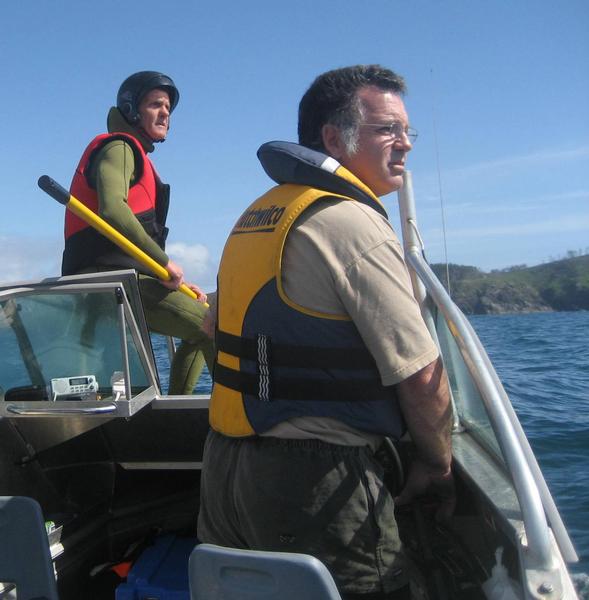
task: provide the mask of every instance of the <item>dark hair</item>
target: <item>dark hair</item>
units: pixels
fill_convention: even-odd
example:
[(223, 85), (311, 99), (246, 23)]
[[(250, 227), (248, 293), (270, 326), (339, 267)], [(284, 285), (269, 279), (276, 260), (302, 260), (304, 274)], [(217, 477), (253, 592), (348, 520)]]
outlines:
[(298, 123), (299, 143), (313, 149), (324, 151), (321, 132), (323, 125), (328, 123), (338, 126), (350, 150), (354, 149), (357, 140), (358, 124), (361, 113), (361, 107), (358, 101), (357, 92), (367, 86), (374, 86), (385, 91), (390, 91), (402, 96), (406, 93), (406, 86), (403, 78), (392, 71), (379, 65), (357, 65), (329, 71), (317, 77), (303, 96), (299, 104)]

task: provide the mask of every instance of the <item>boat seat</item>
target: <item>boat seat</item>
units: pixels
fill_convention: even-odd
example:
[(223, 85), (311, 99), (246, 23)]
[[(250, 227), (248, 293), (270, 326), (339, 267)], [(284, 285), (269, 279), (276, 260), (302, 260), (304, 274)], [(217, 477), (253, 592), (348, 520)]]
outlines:
[(16, 584), (17, 600), (58, 600), (56, 583), (47, 535), (41, 510), (39, 505), (33, 498), (13, 496), (0, 497), (0, 582)]
[(189, 559), (189, 577), (191, 600), (266, 600), (342, 600), (333, 578), (323, 563), (314, 557), (303, 554), (232, 549), (209, 544), (199, 544), (192, 552)]

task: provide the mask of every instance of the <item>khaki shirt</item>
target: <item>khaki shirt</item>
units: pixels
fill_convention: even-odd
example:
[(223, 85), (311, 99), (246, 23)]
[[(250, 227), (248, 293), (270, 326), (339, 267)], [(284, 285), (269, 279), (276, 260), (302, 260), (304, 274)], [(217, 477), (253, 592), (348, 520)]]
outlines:
[[(414, 297), (400, 242), (389, 222), (370, 207), (354, 201), (337, 201), (326, 199), (313, 205), (297, 220), (286, 241), (283, 258), (283, 285), (286, 294), (296, 303), (313, 310), (334, 314), (350, 315), (376, 363), (383, 385), (395, 385), (419, 371), (438, 357), (438, 351), (423, 321), (419, 307)], [(334, 419), (319, 417), (301, 417), (282, 422), (263, 435), (282, 438), (316, 438), (329, 443), (378, 446), (381, 440), (379, 436), (356, 430)]]

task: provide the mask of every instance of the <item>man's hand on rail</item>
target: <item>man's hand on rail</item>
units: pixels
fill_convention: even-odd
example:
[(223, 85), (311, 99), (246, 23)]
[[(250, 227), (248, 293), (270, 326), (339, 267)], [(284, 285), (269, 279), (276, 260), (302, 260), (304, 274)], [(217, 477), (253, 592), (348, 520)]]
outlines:
[(437, 468), (429, 466), (418, 458), (414, 458), (410, 466), (407, 481), (402, 491), (395, 499), (395, 505), (400, 506), (408, 504), (415, 499), (426, 494), (434, 496), (437, 502), (436, 517), (437, 521), (447, 521), (453, 514), (456, 502), (454, 479), (450, 468), (446, 472), (442, 472)]

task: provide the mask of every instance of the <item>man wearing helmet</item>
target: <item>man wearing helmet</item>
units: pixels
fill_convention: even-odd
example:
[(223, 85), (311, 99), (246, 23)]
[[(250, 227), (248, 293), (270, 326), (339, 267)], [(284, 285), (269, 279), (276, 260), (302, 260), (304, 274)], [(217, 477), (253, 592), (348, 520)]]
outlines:
[(82, 156), (73, 178), (70, 190), (73, 195), (95, 212), (167, 270), (172, 278), (168, 281), (154, 279), (144, 267), (68, 210), (65, 217), (65, 245), (62, 264), (62, 275), (134, 267), (139, 273), (139, 282), (148, 326), (152, 331), (182, 339), (171, 366), (169, 394), (192, 394), (205, 360), (211, 369), (213, 360), (212, 341), (201, 330), (207, 310), (204, 306), (206, 295), (194, 285), (188, 284), (197, 294), (199, 302), (194, 301), (177, 290), (185, 282), (182, 268), (169, 258), (164, 249), (168, 230), (165, 224), (169, 202), (169, 186), (162, 183), (147, 153), (153, 152), (155, 144), (165, 140), (170, 124), (170, 116), (179, 101), (179, 93), (171, 77), (152, 71), (141, 71), (130, 76), (122, 83), (117, 96), (117, 106), (110, 109), (107, 121), (108, 133), (99, 135), (89, 144)]

